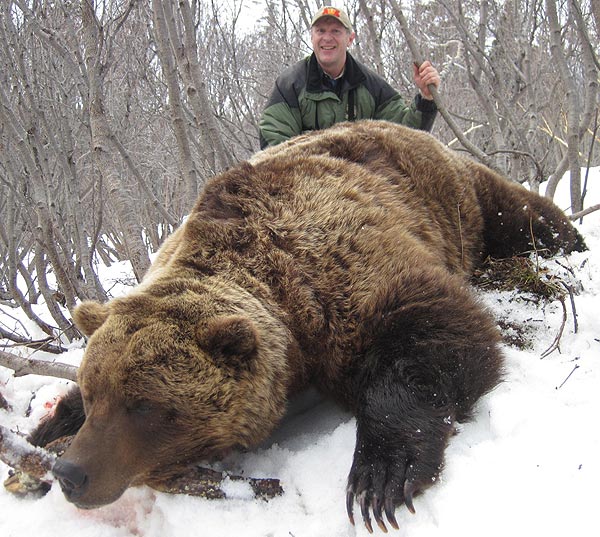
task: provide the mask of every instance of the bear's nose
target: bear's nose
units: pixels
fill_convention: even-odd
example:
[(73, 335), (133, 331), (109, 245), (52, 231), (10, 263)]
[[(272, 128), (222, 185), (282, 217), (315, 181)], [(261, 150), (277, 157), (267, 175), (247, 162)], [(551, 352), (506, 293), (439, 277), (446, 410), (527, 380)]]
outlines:
[(83, 494), (87, 487), (88, 483), (88, 478), (83, 468), (73, 463), (59, 459), (58, 459), (54, 465), (52, 472), (59, 481), (63, 492), (68, 500), (74, 500)]

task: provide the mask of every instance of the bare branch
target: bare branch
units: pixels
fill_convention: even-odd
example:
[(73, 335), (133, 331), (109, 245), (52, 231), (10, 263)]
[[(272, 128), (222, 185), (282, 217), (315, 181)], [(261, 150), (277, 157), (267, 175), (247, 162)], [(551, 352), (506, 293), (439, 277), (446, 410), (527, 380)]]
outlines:
[(571, 220), (576, 220), (585, 216), (598, 210), (600, 210), (600, 204), (596, 204), (596, 205), (589, 207), (588, 208), (573, 214), (572, 214), (567, 217)]
[[(489, 156), (472, 143), (465, 137), (460, 128), (449, 113), (442, 98), (434, 85), (429, 85), (428, 88), (431, 92), (437, 107), (440, 113), (461, 144), (474, 156), (489, 167), (493, 167), (492, 160)], [(394, 15), (399, 23), (413, 57), (415, 64), (420, 65), (423, 61), (423, 56), (413, 36), (408, 27), (408, 23), (397, 1), (395, 0), (390, 0), (393, 10)]]
[(6, 367), (15, 371), (16, 377), (32, 374), (68, 379), (68, 380), (77, 381), (77, 367), (67, 364), (56, 362), (49, 362), (28, 358), (24, 358), (4, 351), (0, 351), (0, 366)]
[(573, 315), (573, 329), (575, 334), (579, 333), (578, 332), (578, 318), (576, 309), (574, 296), (575, 294), (572, 287), (564, 282), (561, 282), (567, 291), (569, 296), (572, 311)]
[[(61, 354), (66, 351), (60, 344), (60, 339), (53, 337), (49, 337), (38, 340), (29, 339), (22, 336), (15, 332), (11, 332), (0, 327), (0, 338), (9, 340), (20, 346), (24, 346), (32, 349), (45, 351), (54, 354)], [(58, 341), (59, 345), (52, 345), (53, 341)]]
[(535, 157), (530, 152), (511, 149), (507, 149), (505, 150), (501, 150), (490, 152), (489, 155), (502, 154), (502, 153), (507, 154), (517, 155), (521, 157), (529, 158), (532, 162), (536, 169), (537, 177), (540, 183), (543, 179), (543, 171), (539, 163)]
[(267, 500), (283, 494), (283, 490), (278, 479), (270, 478), (250, 478), (229, 474), (198, 466), (191, 466), (185, 468), (179, 473), (165, 480), (154, 480), (147, 484), (156, 490), (172, 494), (184, 494), (203, 497), (209, 499), (222, 499), (227, 497), (224, 486), (227, 481), (240, 482), (248, 484), (252, 490), (255, 497)]
[(562, 306), (563, 314), (561, 325), (557, 334), (554, 340), (550, 346), (541, 355), (541, 359), (546, 357), (559, 348), (561, 338), (566, 324), (567, 318), (567, 311), (565, 303), (564, 298), (560, 298), (559, 300)]
[(561, 384), (556, 388), (559, 389), (563, 387), (563, 386), (569, 379), (573, 374), (580, 366), (577, 364), (575, 364), (573, 368), (569, 374)]

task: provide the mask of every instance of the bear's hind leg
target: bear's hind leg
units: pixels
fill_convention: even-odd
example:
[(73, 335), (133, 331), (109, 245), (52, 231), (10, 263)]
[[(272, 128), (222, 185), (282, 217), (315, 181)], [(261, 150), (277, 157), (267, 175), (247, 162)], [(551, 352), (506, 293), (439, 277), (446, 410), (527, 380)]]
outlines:
[(63, 436), (70, 436), (76, 434), (83, 424), (85, 420), (85, 415), (83, 403), (80, 391), (78, 386), (74, 386), (65, 396), (60, 399), (56, 406), (52, 415), (43, 419), (28, 437), (28, 441), (35, 446), (43, 447)]
[(545, 257), (556, 254), (587, 250), (584, 239), (559, 207), (550, 200), (502, 177), (487, 169), (481, 167), (479, 173), (474, 175), (478, 199), (483, 212), (485, 222), (484, 229), (485, 254), (497, 258), (502, 258), (525, 254), (535, 251)]

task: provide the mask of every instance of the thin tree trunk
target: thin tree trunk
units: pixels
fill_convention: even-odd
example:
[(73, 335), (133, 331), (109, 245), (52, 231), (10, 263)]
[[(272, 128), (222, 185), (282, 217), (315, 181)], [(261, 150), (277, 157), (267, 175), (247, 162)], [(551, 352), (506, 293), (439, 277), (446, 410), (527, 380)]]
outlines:
[(571, 212), (578, 212), (582, 210), (581, 197), (581, 170), (579, 158), (579, 151), (580, 137), (579, 133), (580, 125), (580, 112), (581, 106), (579, 98), (579, 90), (575, 87), (574, 80), (569, 70), (562, 43), (561, 26), (559, 22), (555, 0), (546, 0), (546, 5), (551, 42), (550, 51), (559, 72), (562, 83), (565, 89), (567, 104), (567, 154), (570, 176)]
[[(178, 0), (179, 8), (183, 23), (183, 55), (177, 53), (176, 57), (180, 64), (180, 72), (187, 86), (186, 92), (194, 113), (197, 125), (203, 139), (204, 150), (213, 152), (216, 166), (213, 171), (218, 173), (231, 166), (233, 162), (225, 145), (213, 113), (198, 59), (198, 50), (195, 33), (195, 28), (191, 10), (187, 0)], [(170, 25), (169, 31), (174, 49), (177, 43), (173, 40), (177, 37), (175, 25)]]
[(81, 6), (85, 51), (85, 60), (89, 82), (89, 105), (93, 155), (98, 169), (102, 176), (110, 196), (115, 204), (128, 257), (132, 265), (136, 279), (140, 281), (150, 265), (148, 253), (142, 238), (142, 230), (135, 217), (137, 213), (134, 202), (126, 190), (114, 165), (118, 154), (114, 149), (113, 142), (113, 134), (108, 123), (104, 107), (104, 100), (102, 87), (104, 67), (101, 60), (102, 50), (104, 45), (103, 41), (102, 28), (96, 18), (92, 0), (82, 0)]
[(373, 47), (373, 52), (375, 63), (375, 68), (378, 74), (382, 76), (384, 75), (384, 70), (381, 49), (381, 40), (376, 29), (373, 18), (373, 15), (368, 3), (366, 0), (359, 0), (359, 7), (366, 20), (367, 28), (370, 35), (370, 41)]
[(596, 37), (600, 40), (600, 0), (591, 0), (591, 10), (596, 30)]
[(576, 21), (577, 32), (582, 48), (585, 86), (583, 93), (584, 103), (579, 132), (580, 139), (582, 139), (589, 128), (598, 109), (597, 101), (599, 84), (598, 79), (600, 65), (587, 29), (585, 20), (582, 14), (580, 4), (575, 0), (571, 1), (573, 16)]
[(18, 266), (21, 264), (17, 253), (18, 251), (16, 231), (12, 226), (13, 220), (10, 216), (6, 220), (10, 227), (2, 237), (6, 240), (7, 248), (7, 258), (4, 265), (6, 272), (4, 276), (9, 291), (15, 303), (19, 306), (29, 319), (36, 323), (43, 332), (51, 336), (55, 336), (54, 328), (44, 321), (34, 312), (30, 302), (19, 288), (18, 283)]
[(169, 35), (162, 0), (152, 0), (153, 14), (158, 53), (169, 94), (169, 107), (180, 159), (180, 168), (184, 179), (185, 191), (184, 207), (190, 208), (197, 196), (198, 190), (198, 173), (192, 156), (190, 144), (186, 127), (186, 123), (177, 75), (177, 70), (169, 42)]
[(36, 251), (35, 258), (36, 273), (38, 277), (38, 282), (39, 288), (46, 302), (46, 306), (52, 317), (57, 324), (61, 332), (65, 334), (69, 341), (80, 338), (81, 334), (75, 327), (64, 315), (58, 304), (55, 294), (49, 287), (46, 276), (47, 263), (43, 251)]

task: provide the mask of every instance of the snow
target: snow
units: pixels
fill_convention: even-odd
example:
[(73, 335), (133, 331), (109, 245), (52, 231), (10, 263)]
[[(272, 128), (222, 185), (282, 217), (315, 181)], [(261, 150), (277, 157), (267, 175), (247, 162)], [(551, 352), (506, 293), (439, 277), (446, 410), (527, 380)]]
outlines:
[[(574, 334), (573, 311), (567, 302), (568, 318), (558, 349), (541, 359), (543, 352), (550, 347), (561, 325), (563, 310), (558, 302), (537, 305), (515, 292), (485, 292), (481, 297), (495, 314), (527, 326), (531, 346), (526, 350), (505, 346), (506, 379), (499, 387), (480, 401), (475, 421), (460, 425), (459, 434), (453, 437), (447, 450), (445, 468), (438, 483), (415, 500), (416, 515), (400, 507), (396, 514), (400, 529), (389, 533), (399, 537), (541, 535), (548, 537), (599, 535), (600, 515), (596, 505), (600, 483), (600, 428), (597, 423), (600, 409), (600, 323), (597, 310), (600, 291), (600, 213), (592, 213), (579, 227), (591, 251), (574, 254), (546, 263), (552, 272), (582, 287), (575, 300), (579, 331)], [(65, 501), (57, 485), (43, 499), (16, 498), (0, 487), (0, 533), (3, 537), (76, 535), (80, 537), (170, 537), (233, 536), (256, 537), (339, 537), (368, 535), (356, 512), (357, 528), (350, 526), (345, 511), (345, 487), (354, 447), (355, 419), (311, 391), (294, 402), (288, 416), (267, 444), (249, 453), (231, 455), (219, 467), (244, 476), (280, 478), (285, 494), (268, 502), (254, 499), (247, 484), (231, 481), (224, 484), (228, 499), (212, 500), (158, 493), (146, 487), (131, 488), (114, 504), (92, 511), (79, 510)], [(13, 409), (0, 412), (0, 422), (14, 430), (30, 431), (47, 411), (47, 404), (68, 390), (69, 381), (33, 376), (13, 378), (12, 371), (0, 367), (0, 389)], [(600, 202), (600, 169), (595, 169), (589, 183), (588, 206)], [(78, 364), (84, 351), (78, 342), (59, 361)], [(122, 279), (127, 266), (118, 264), (104, 274), (105, 281)], [(565, 199), (568, 186), (564, 180), (556, 199)], [(0, 462), (0, 477), (5, 478), (9, 469)], [(125, 291), (115, 287), (113, 294)]]

